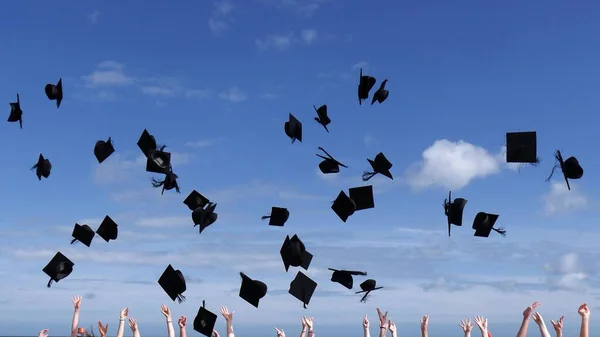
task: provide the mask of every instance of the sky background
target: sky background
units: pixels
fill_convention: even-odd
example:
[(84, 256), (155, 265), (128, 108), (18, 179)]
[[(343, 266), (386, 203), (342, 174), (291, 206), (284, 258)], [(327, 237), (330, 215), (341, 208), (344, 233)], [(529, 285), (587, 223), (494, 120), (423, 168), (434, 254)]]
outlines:
[[(170, 304), (175, 316), (187, 315), (190, 325), (202, 301), (215, 313), (222, 304), (235, 311), (235, 329), (242, 337), (275, 334), (273, 326), (285, 328), (289, 336), (298, 332), (301, 314), (315, 316), (317, 334), (361, 334), (361, 316), (368, 312), (374, 323), (376, 306), (389, 311), (401, 334), (417, 334), (420, 316), (431, 314), (431, 331), (440, 336), (462, 333), (456, 325), (462, 317), (487, 316), (494, 336), (515, 334), (524, 308), (536, 299), (547, 321), (566, 315), (565, 337), (578, 335), (577, 305), (587, 301), (594, 315), (600, 308), (599, 186), (597, 149), (600, 100), (599, 3), (594, 1), (492, 2), (470, 0), (438, 1), (245, 0), (168, 2), (131, 0), (127, 1), (15, 1), (4, 3), (5, 18), (1, 20), (0, 87), (6, 115), (19, 92), (24, 113), (22, 131), (15, 122), (1, 124), (0, 139), (7, 149), (3, 161), (5, 199), (0, 205), (0, 333), (29, 336), (50, 327), (52, 336), (68, 335), (72, 311), (71, 296), (84, 295), (80, 322), (85, 328), (99, 320), (109, 323), (109, 334), (115, 334), (120, 308), (127, 306), (146, 337), (165, 335), (160, 303)], [(358, 212), (343, 224), (329, 207), (341, 190), (364, 185), (359, 176), (379, 151), (393, 163), (393, 181), (381, 176), (373, 178), (376, 208)], [(319, 284), (307, 310), (286, 291), (297, 270), (285, 271), (278, 252), (286, 235), (298, 234), (315, 257), (307, 273)], [(136, 141), (145, 128), (171, 151), (182, 194), (152, 188)], [(517, 169), (504, 163), (505, 131), (537, 131), (540, 166)], [(364, 270), (383, 287), (366, 302), (330, 279), (329, 267)], [(69, 244), (75, 222), (95, 227), (108, 214), (119, 224), (119, 239), (107, 243), (97, 237), (90, 247)], [(182, 200), (194, 189), (217, 203), (218, 221), (199, 235)], [(547, 184), (556, 148), (579, 159), (586, 175), (568, 191), (559, 173)], [(388, 79), (389, 98), (381, 105), (357, 104), (356, 89), (360, 69), (380, 81)], [(172, 303), (156, 282), (169, 263), (183, 272), (187, 280), (186, 303)], [(508, 229), (507, 237), (473, 238), (472, 219), (478, 211), (501, 214), (498, 223)], [(71, 276), (48, 289), (42, 269), (58, 250), (76, 263)], [(265, 282), (270, 289), (257, 310), (239, 297), (240, 271)], [(468, 198), (462, 228), (455, 227), (448, 239), (442, 203), (451, 188), (454, 197)], [(321, 146), (350, 168), (326, 177), (317, 171), (317, 146)], [(292, 215), (284, 228), (270, 227), (259, 218), (274, 206), (288, 207)], [(292, 144), (282, 129), (290, 111), (304, 124), (304, 141)], [(44, 85), (63, 78), (65, 97), (59, 110), (44, 96)], [(111, 137), (117, 151), (100, 166), (93, 155), (94, 142)], [(50, 178), (38, 181), (30, 169), (41, 152), (54, 164)], [(328, 104), (331, 120), (329, 135), (315, 122), (313, 105)], [(220, 317), (216, 327), (224, 334), (224, 320)]]

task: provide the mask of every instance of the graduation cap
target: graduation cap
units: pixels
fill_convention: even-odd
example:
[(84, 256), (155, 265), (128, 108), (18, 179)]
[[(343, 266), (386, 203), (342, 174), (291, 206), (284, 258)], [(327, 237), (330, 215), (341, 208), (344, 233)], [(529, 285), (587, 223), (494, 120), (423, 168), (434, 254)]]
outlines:
[(361, 302), (366, 302), (367, 298), (371, 291), (382, 289), (384, 287), (376, 287), (376, 280), (372, 279), (368, 279), (366, 280), (360, 284), (361, 291), (356, 292), (355, 294), (364, 293), (366, 294), (361, 298)]
[(88, 247), (90, 247), (90, 246), (95, 235), (95, 234), (92, 228), (86, 224), (82, 225), (80, 225), (76, 223), (73, 230), (72, 235), (73, 239), (74, 238), (71, 242), (71, 244), (73, 244), (78, 241), (82, 243)]
[(328, 133), (329, 133), (329, 131), (327, 127), (331, 122), (331, 120), (328, 116), (327, 109), (328, 111), (327, 105), (323, 105), (318, 108), (318, 110), (313, 104), (313, 107), (318, 115), (313, 119), (323, 126)]
[(165, 190), (170, 190), (175, 189), (177, 193), (180, 193), (180, 189), (178, 185), (177, 180), (178, 176), (170, 170), (169, 170), (164, 179), (162, 180), (158, 180), (154, 178), (151, 178), (152, 186), (156, 188), (158, 188), (162, 187), (161, 195), (163, 194)]
[(240, 286), (239, 296), (250, 304), (257, 308), (259, 307), (259, 303), (262, 298), (266, 296), (268, 289), (267, 285), (261, 281), (252, 279), (246, 275), (242, 272), (239, 273), (242, 279), (241, 288)]
[(332, 268), (327, 268), (333, 272), (331, 279), (332, 282), (336, 282), (342, 285), (346, 288), (351, 290), (353, 287), (353, 276), (366, 276), (367, 274), (366, 272), (356, 271), (341, 270), (337, 270)]
[(554, 166), (550, 175), (546, 180), (546, 182), (550, 181), (553, 175), (556, 168), (560, 168), (563, 174), (566, 183), (569, 191), (570, 189), (569, 179), (578, 179), (582, 178), (584, 171), (580, 165), (576, 157), (572, 156), (563, 161), (563, 158), (561, 153), (558, 149), (555, 154), (555, 158), (557, 163)]
[(56, 104), (57, 108), (59, 108), (63, 98), (62, 78), (61, 77), (56, 85), (52, 84), (46, 84), (45, 89), (46, 96), (47, 96), (49, 100), (56, 100)]
[(312, 260), (313, 255), (307, 251), (304, 244), (296, 234), (290, 239), (289, 235), (287, 235), (282, 246), (280, 250), (280, 254), (283, 261), (286, 272), (288, 271), (290, 266), (295, 267), (300, 267), (306, 270), (308, 269)]
[(372, 184), (367, 186), (355, 187), (349, 189), (349, 197), (354, 203), (356, 207), (355, 211), (370, 209), (375, 207), (374, 203), (373, 188)]
[(386, 78), (381, 84), (378, 90), (373, 94), (371, 105), (373, 105), (376, 101), (380, 104), (384, 102), (387, 98), (389, 94), (389, 91), (385, 89), (386, 84), (388, 80)]
[(290, 284), (289, 294), (290, 294), (303, 303), (303, 307), (306, 309), (317, 287), (317, 283), (301, 272), (299, 270), (294, 280)]
[(43, 154), (39, 154), (38, 162), (30, 169), (32, 170), (36, 169), (36, 175), (39, 181), (42, 177), (47, 178), (48, 178), (51, 172), (52, 166), (49, 160), (44, 158)]
[(537, 138), (536, 131), (529, 132), (506, 132), (506, 163), (527, 163), (535, 166), (539, 164), (540, 160), (537, 155)]
[(155, 137), (149, 133), (145, 128), (139, 139), (137, 143), (137, 144), (139, 148), (146, 157), (147, 157), (154, 151), (158, 148), (158, 146)]
[(348, 197), (344, 191), (341, 191), (336, 198), (333, 203), (331, 207), (338, 217), (345, 223), (349, 217), (356, 211), (356, 203), (349, 197)]
[(217, 315), (210, 311), (205, 308), (205, 301), (202, 301), (202, 305), (199, 310), (194, 320), (193, 325), (193, 329), (198, 332), (207, 337), (212, 337), (212, 333), (217, 320)]
[(451, 192), (450, 190), (448, 198), (444, 200), (444, 207), (445, 215), (447, 216), (448, 232), (449, 238), (451, 233), (451, 225), (453, 224), (457, 226), (462, 226), (462, 220), (464, 208), (468, 200), (462, 198), (458, 198), (453, 200), (451, 198)]
[(294, 143), (296, 139), (297, 140), (301, 142), (302, 142), (302, 123), (295, 117), (290, 113), (289, 115), (289, 119), (284, 125), (284, 130), (287, 136), (292, 139), (292, 143)]
[(74, 263), (61, 253), (57, 252), (55, 256), (51, 260), (42, 270), (50, 279), (47, 285), (48, 289), (52, 284), (52, 282), (58, 282), (63, 279), (69, 276), (73, 272)]
[(107, 242), (111, 240), (116, 240), (118, 236), (118, 226), (111, 217), (107, 216), (103, 220), (96, 231), (99, 236)]
[(476, 214), (474, 219), (472, 229), (476, 230), (475, 231), (474, 236), (481, 237), (489, 237), (492, 230), (498, 233), (505, 238), (506, 232), (503, 227), (497, 228), (493, 228), (498, 218), (500, 216), (496, 214), (492, 214), (484, 212), (480, 212)]
[(377, 174), (381, 174), (393, 180), (393, 176), (390, 172), (390, 168), (394, 165), (388, 161), (388, 160), (381, 151), (373, 160), (367, 159), (372, 167), (372, 171), (364, 171), (362, 177), (363, 181), (367, 181)]
[(214, 223), (218, 219), (218, 214), (214, 212), (217, 205), (216, 203), (209, 202), (206, 208), (199, 208), (195, 209), (192, 213), (192, 219), (194, 223), (194, 227), (199, 225), (199, 233), (202, 233), (203, 230)]
[(163, 174), (167, 174), (171, 169), (171, 153), (164, 151), (165, 146), (161, 146), (160, 149), (155, 150), (150, 152), (151, 153), (147, 156), (146, 167), (146, 172), (156, 173)]
[(359, 104), (362, 104), (362, 100), (368, 99), (370, 90), (372, 89), (376, 82), (375, 78), (371, 76), (363, 75), (363, 72), (361, 67), (360, 72), (359, 82), (358, 89), (358, 94)]
[(270, 219), (269, 224), (271, 226), (284, 226), (288, 219), (290, 214), (288, 209), (286, 208), (276, 207), (272, 207), (271, 212), (269, 216), (262, 216), (261, 219)]
[(22, 118), (23, 112), (20, 105), (20, 98), (18, 93), (17, 95), (17, 100), (18, 101), (9, 103), (11, 110), (7, 121), (10, 122), (16, 122), (18, 121), (20, 125), (21, 130), (22, 128)]
[(319, 157), (323, 159), (323, 161), (319, 164), (319, 168), (320, 170), (323, 174), (338, 173), (340, 170), (340, 166), (345, 167), (343, 168), (347, 168), (349, 167), (341, 163), (331, 156), (324, 148), (320, 147), (317, 148), (323, 152), (328, 156), (326, 157), (319, 154), (315, 154)]
[(115, 152), (115, 150), (110, 136), (106, 141), (102, 140), (98, 140), (95, 145), (94, 148), (94, 154), (96, 158), (100, 164), (108, 158), (111, 154)]
[(186, 290), (186, 282), (184, 276), (180, 270), (176, 270), (169, 264), (163, 273), (160, 277), (158, 281), (159, 284), (162, 288), (173, 301), (177, 300), (181, 304), (186, 298), (182, 295)]
[(208, 199), (195, 190), (193, 190), (183, 202), (192, 212), (198, 208), (202, 208), (208, 204), (209, 203), (209, 199)]

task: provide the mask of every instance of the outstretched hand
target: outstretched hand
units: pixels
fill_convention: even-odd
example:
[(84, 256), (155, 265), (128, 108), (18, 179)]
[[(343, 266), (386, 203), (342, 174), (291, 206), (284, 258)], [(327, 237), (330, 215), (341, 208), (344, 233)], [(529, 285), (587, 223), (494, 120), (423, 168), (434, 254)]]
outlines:
[(184, 328), (186, 326), (186, 322), (187, 320), (186, 316), (181, 316), (178, 320), (178, 324), (180, 328)]
[(161, 313), (168, 319), (166, 320), (171, 320), (171, 313), (169, 308), (164, 304), (162, 304), (161, 307)]
[(49, 329), (44, 329), (40, 331), (38, 335), (38, 337), (48, 337), (48, 335)]
[(563, 324), (564, 316), (561, 316), (557, 321), (551, 320), (551, 323), (553, 327), (557, 334), (558, 335), (562, 334)]
[(380, 323), (380, 327), (385, 328), (388, 320), (387, 319), (388, 312), (386, 311), (384, 315), (379, 308), (376, 308), (379, 317)]
[(80, 306), (82, 301), (82, 297), (80, 296), (74, 296), (72, 300), (73, 305), (75, 309), (80, 309)]
[(389, 330), (391, 333), (391, 334), (395, 336), (397, 329), (396, 331), (396, 326), (394, 322), (390, 320), (387, 325)]
[(463, 331), (465, 333), (470, 333), (473, 327), (471, 319), (464, 319), (466, 320), (461, 320), (461, 322), (459, 325)]
[(120, 312), (120, 320), (123, 320), (124, 321), (127, 317), (129, 313), (128, 308), (123, 308)]
[(130, 327), (132, 331), (132, 332), (136, 332), (138, 330), (138, 326), (136, 320), (133, 318), (129, 318), (129, 320), (128, 322)]
[(279, 330), (280, 329), (276, 328), (275, 329), (277, 333), (277, 337), (285, 337), (285, 333), (283, 329)]
[(366, 314), (363, 318), (363, 328), (365, 329), (369, 329), (369, 321), (367, 316)]
[(309, 317), (303, 316), (302, 321), (303, 319), (304, 324), (308, 327), (309, 331), (312, 331), (313, 329), (314, 323), (314, 319), (313, 317)]
[(221, 307), (220, 310), (220, 312), (227, 322), (227, 323), (231, 323), (235, 311), (229, 312), (228, 308), (226, 307)]
[(215, 330), (213, 330), (212, 333), (212, 335), (210, 336), (215, 337), (220, 337), (219, 333)]
[(477, 316), (473, 318), (476, 325), (477, 325), (482, 332), (487, 332), (487, 325), (488, 323), (487, 319), (481, 316)]
[(532, 317), (535, 323), (539, 325), (544, 324), (543, 318), (541, 314), (538, 312), (534, 312), (532, 315)]
[(102, 337), (106, 336), (108, 329), (108, 322), (104, 327), (101, 322), (102, 321), (98, 321), (98, 328), (99, 332)]
[(529, 318), (536, 308), (540, 306), (542, 304), (538, 301), (535, 301), (535, 302), (526, 308), (523, 312), (523, 317), (525, 318)]
[(579, 307), (578, 312), (582, 317), (583, 318), (589, 318), (590, 314), (590, 311), (586, 303), (584, 303)]
[(420, 321), (421, 326), (421, 330), (423, 331), (427, 330), (428, 325), (429, 315), (426, 315), (422, 317)]

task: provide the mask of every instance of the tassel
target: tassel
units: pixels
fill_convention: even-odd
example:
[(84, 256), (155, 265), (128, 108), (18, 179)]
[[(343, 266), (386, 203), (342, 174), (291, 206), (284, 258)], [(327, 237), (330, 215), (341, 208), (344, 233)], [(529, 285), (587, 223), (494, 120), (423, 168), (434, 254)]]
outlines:
[(77, 240), (78, 239), (74, 239), (71, 241), (71, 245), (75, 243)]
[(377, 173), (374, 172), (364, 171), (362, 175), (362, 179), (363, 181), (367, 181), (371, 179), (371, 178), (377, 174)]
[(321, 122), (319, 118), (317, 117), (315, 117), (314, 120), (320, 124)]
[(49, 289), (51, 287), (53, 283), (53, 279), (52, 278), (48, 281), (47, 286)]
[[(556, 151), (555, 155), (555, 159), (557, 163), (553, 166), (551, 173), (547, 179), (546, 178), (546, 182), (550, 181), (556, 169), (561, 166), (560, 163), (560, 151)], [(561, 168), (562, 170), (562, 167)]]
[(180, 190), (180, 189), (177, 183), (176, 182), (174, 187), (176, 191), (176, 193), (180, 193), (179, 194), (181, 193)]
[(306, 309), (307, 309), (306, 296), (306, 292), (304, 288), (302, 290), (302, 294), (303, 308)]
[(262, 220), (267, 219), (272, 217), (270, 216), (262, 216), (261, 218)]
[(505, 231), (504, 227), (500, 227), (499, 229), (493, 228), (491, 229), (498, 233), (503, 237), (507, 236), (506, 235), (506, 229)]
[(151, 182), (153, 187), (158, 188), (164, 185), (165, 181), (163, 180), (156, 180), (155, 178), (151, 178)]
[(362, 303), (366, 303), (368, 299), (369, 293), (371, 292), (367, 292), (361, 299), (360, 302)]
[(180, 304), (185, 301), (186, 297), (181, 294), (180, 293), (177, 297), (178, 304), (179, 302)]

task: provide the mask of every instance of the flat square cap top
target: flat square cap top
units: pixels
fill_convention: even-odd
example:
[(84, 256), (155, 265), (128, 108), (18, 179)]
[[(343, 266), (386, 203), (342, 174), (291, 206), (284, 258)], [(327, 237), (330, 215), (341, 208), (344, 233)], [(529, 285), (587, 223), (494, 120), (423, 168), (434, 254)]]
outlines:
[(288, 271), (290, 266), (295, 267), (300, 267), (306, 270), (308, 269), (312, 260), (313, 255), (307, 251), (304, 244), (296, 234), (291, 238), (287, 235), (285, 239), (280, 250), (280, 254), (282, 258), (286, 272)]
[(109, 137), (106, 141), (102, 140), (98, 140), (95, 145), (94, 150), (94, 154), (97, 160), (100, 164), (104, 161), (112, 154), (115, 152), (111, 137)]
[(72, 244), (78, 241), (85, 245), (85, 246), (90, 247), (91, 244), (95, 235), (95, 233), (91, 227), (86, 224), (82, 225), (80, 225), (76, 223), (73, 230), (72, 235), (73, 239), (70, 244)]
[(137, 144), (139, 148), (146, 157), (148, 157), (151, 153), (157, 149), (157, 143), (155, 137), (149, 133), (146, 129), (144, 129), (137, 143)]
[(474, 236), (481, 237), (489, 237), (490, 234), (499, 216), (498, 214), (492, 214), (484, 212), (478, 212), (475, 217), (472, 228), (475, 230)]
[(536, 131), (532, 131), (528, 132), (506, 132), (506, 163), (538, 163), (537, 150), (537, 140)]
[(198, 208), (203, 208), (209, 203), (209, 199), (208, 199), (201, 194), (195, 190), (193, 190), (183, 202), (192, 212)]
[(302, 142), (302, 123), (294, 116), (290, 113), (289, 115), (289, 119), (284, 125), (284, 130), (287, 136), (292, 139), (292, 143), (296, 140)]
[(333, 203), (331, 207), (338, 217), (345, 223), (349, 217), (356, 211), (356, 205), (354, 201), (349, 197), (348, 197), (344, 191), (341, 191), (336, 198)]
[(99, 236), (107, 242), (111, 240), (116, 240), (118, 237), (118, 226), (114, 220), (110, 216), (106, 215), (96, 232)]
[(266, 284), (260, 281), (252, 279), (243, 273), (241, 271), (240, 274), (242, 281), (239, 293), (240, 297), (258, 309), (260, 300), (261, 299), (266, 296), (268, 289)]
[(271, 212), (269, 216), (263, 216), (262, 219), (269, 219), (269, 225), (272, 226), (284, 226), (288, 219), (290, 214), (288, 209), (286, 208), (276, 207), (272, 207)]
[(69, 276), (73, 272), (74, 263), (61, 253), (57, 252), (55, 256), (51, 260), (42, 270), (50, 279), (47, 286), (50, 288), (52, 281), (57, 282)]
[(186, 282), (184, 277), (181, 271), (175, 269), (169, 264), (161, 276), (158, 281), (159, 284), (162, 288), (173, 301), (178, 300), (179, 304), (186, 298), (181, 295), (186, 291)]
[(207, 337), (212, 337), (212, 333), (217, 320), (217, 315), (212, 312), (208, 310), (203, 306), (201, 306), (193, 322), (193, 329), (198, 332)]
[(317, 283), (301, 272), (299, 271), (294, 279), (290, 285), (289, 293), (297, 299), (302, 302), (305, 308), (309, 304), (312, 297), (317, 287)]
[(373, 189), (373, 185), (367, 185), (369, 186), (355, 187), (349, 189), (349, 196), (354, 202), (356, 206), (356, 211), (374, 208), (375, 206), (374, 202)]

